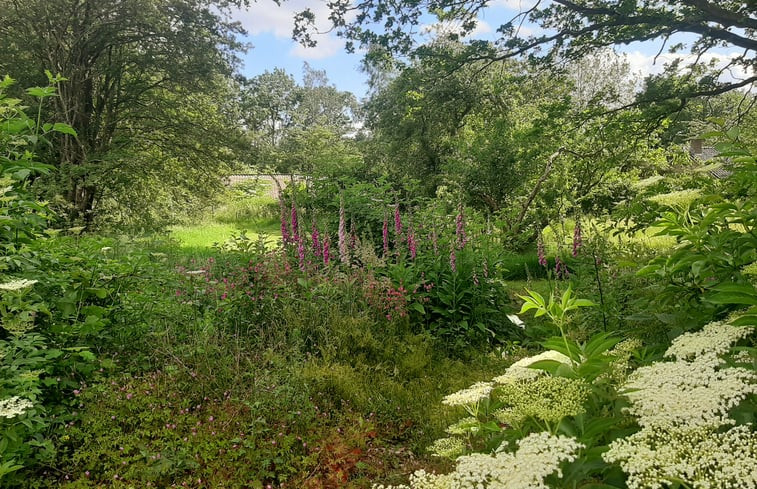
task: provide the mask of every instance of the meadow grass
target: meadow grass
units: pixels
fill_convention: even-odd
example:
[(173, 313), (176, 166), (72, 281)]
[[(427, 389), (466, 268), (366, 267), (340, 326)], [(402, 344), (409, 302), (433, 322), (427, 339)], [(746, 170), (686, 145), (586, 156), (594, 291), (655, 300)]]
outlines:
[[(582, 220), (582, 230), (584, 239), (590, 238), (595, 231), (599, 232), (607, 242), (619, 247), (634, 245), (659, 252), (668, 251), (676, 245), (676, 239), (671, 236), (657, 236), (663, 228), (652, 226), (630, 233), (618, 229), (611, 221), (592, 218)], [(561, 221), (559, 225), (554, 224), (546, 227), (542, 233), (547, 253), (552, 254), (556, 253), (560, 247), (564, 249), (570, 249), (572, 245), (573, 234), (575, 226), (575, 220), (568, 218)], [(559, 241), (561, 246), (557, 246)]]
[(279, 240), (281, 235), (277, 219), (262, 219), (246, 220), (229, 223), (218, 222), (211, 217), (198, 224), (174, 226), (170, 228), (171, 236), (179, 241), (181, 248), (192, 248), (197, 249), (210, 248), (215, 244), (220, 244), (244, 231), (248, 238), (255, 241), (265, 234), (267, 245), (272, 246)]

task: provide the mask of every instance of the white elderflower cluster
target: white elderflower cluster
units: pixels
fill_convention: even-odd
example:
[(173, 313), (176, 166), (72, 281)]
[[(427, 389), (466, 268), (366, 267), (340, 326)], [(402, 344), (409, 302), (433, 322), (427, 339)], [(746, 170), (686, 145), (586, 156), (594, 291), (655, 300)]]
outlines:
[(553, 423), (558, 422), (567, 416), (574, 416), (584, 412), (584, 405), (589, 395), (589, 386), (581, 379), (572, 379), (561, 377), (544, 376), (530, 382), (522, 382), (505, 384), (497, 389), (495, 395), (506, 407), (495, 412), (494, 416), (501, 422), (512, 426), (520, 424), (528, 418), (533, 418)]
[(0, 400), (0, 417), (11, 418), (22, 415), (29, 409), (33, 407), (33, 403), (29, 400), (15, 396), (7, 399)]
[(454, 406), (463, 406), (467, 407), (476, 405), (481, 401), (488, 398), (495, 384), (488, 382), (478, 382), (467, 388), (451, 394), (447, 396), (442, 400), (443, 404)]
[(450, 437), (448, 438), (444, 438), (438, 439), (429, 446), (428, 450), (432, 455), (443, 458), (455, 459), (464, 453), (466, 449), (466, 445), (462, 438), (454, 437)]
[(532, 434), (518, 441), (518, 450), (514, 453), (505, 452), (503, 444), (495, 455), (473, 454), (458, 458), (455, 471), (449, 474), (437, 475), (421, 471), (416, 472), (410, 479), (410, 486), (391, 486), (373, 485), (375, 489), (547, 489), (544, 479), (554, 473), (561, 477), (561, 464), (567, 461), (575, 461), (577, 452), (584, 446), (571, 438), (560, 436), (555, 436), (547, 432)]
[(37, 280), (18, 279), (20, 280), (12, 280), (12, 281), (0, 284), (0, 290), (13, 291), (25, 289), (30, 287), (38, 282)]
[(544, 374), (544, 371), (528, 367), (540, 361), (552, 360), (569, 365), (571, 364), (570, 358), (559, 352), (552, 350), (548, 350), (537, 355), (524, 358), (514, 363), (506, 370), (504, 374), (493, 379), (496, 384), (506, 384), (519, 381), (528, 380), (533, 380)]
[(685, 333), (674, 340), (671, 346), (666, 352), (665, 357), (674, 357), (679, 360), (688, 359), (706, 354), (719, 356), (728, 352), (732, 344), (752, 333), (753, 329), (749, 327), (738, 327), (720, 322), (715, 322), (707, 324), (701, 331), (693, 333)]
[(691, 426), (718, 426), (731, 423), (726, 419), (728, 411), (752, 393), (757, 393), (757, 375), (752, 371), (741, 367), (717, 369), (721, 362), (715, 356), (705, 355), (691, 361), (659, 362), (639, 369), (629, 376), (629, 380), (625, 385), (627, 397), (633, 402), (628, 411), (639, 417), (638, 423), (643, 427), (669, 427), (685, 424)]
[(666, 430), (644, 429), (626, 438), (613, 442), (604, 456), (606, 461), (618, 463), (628, 475), (627, 486), (631, 489), (661, 489), (668, 486), (671, 481), (686, 481), (689, 487), (700, 489), (757, 489), (757, 435), (750, 426), (736, 426), (722, 434), (705, 427), (691, 428), (687, 427)]
[(718, 355), (728, 352), (732, 344), (750, 333), (750, 329), (738, 328), (721, 323), (710, 323), (701, 332), (683, 335), (676, 340), (668, 351), (667, 356), (675, 357), (677, 361), (656, 363), (639, 369), (630, 375), (625, 387), (632, 404), (628, 411), (637, 416), (642, 430), (628, 437), (614, 441), (603, 457), (606, 461), (619, 464), (628, 475), (628, 489), (663, 489), (676, 480), (693, 489), (757, 489), (757, 435), (751, 425), (734, 426), (723, 432), (724, 427), (735, 424), (728, 411), (749, 395), (757, 393), (757, 375), (754, 370), (738, 367), (726, 367)]

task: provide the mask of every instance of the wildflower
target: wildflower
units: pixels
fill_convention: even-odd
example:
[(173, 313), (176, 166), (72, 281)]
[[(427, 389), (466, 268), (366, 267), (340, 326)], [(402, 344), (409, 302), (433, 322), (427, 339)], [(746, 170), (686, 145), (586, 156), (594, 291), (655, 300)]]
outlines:
[(290, 242), (289, 223), (287, 217), (287, 213), (285, 208), (283, 199), (279, 199), (280, 211), (281, 230), (282, 238), (282, 243), (285, 245)]
[(552, 350), (548, 350), (537, 355), (524, 358), (514, 363), (506, 370), (504, 374), (493, 379), (493, 382), (500, 384), (505, 384), (521, 380), (531, 380), (543, 375), (544, 371), (528, 367), (538, 362), (550, 360), (569, 365), (571, 364), (571, 360), (565, 355), (559, 352)]
[(330, 241), (328, 235), (326, 235), (323, 241), (323, 248), (322, 252), (323, 260), (324, 265), (328, 265), (330, 260)]
[(706, 354), (721, 355), (728, 352), (733, 343), (748, 336), (754, 330), (749, 327), (737, 327), (719, 322), (714, 322), (706, 325), (701, 331), (693, 333), (686, 333), (676, 338), (673, 342), (671, 346), (666, 352), (665, 357), (674, 357), (679, 360), (699, 356)]
[(475, 405), (481, 401), (488, 398), (494, 386), (494, 383), (484, 382), (478, 382), (467, 388), (446, 396), (441, 403), (452, 406), (470, 406)]
[(574, 230), (572, 256), (577, 258), (578, 252), (582, 245), (582, 233), (580, 223), (577, 219)]
[(540, 235), (537, 244), (537, 249), (538, 261), (541, 266), (546, 267), (548, 266), (545, 250), (544, 243)]
[(15, 280), (8, 282), (0, 284), (0, 290), (12, 291), (25, 289), (31, 287), (39, 281), (35, 280), (19, 279), (21, 280)]
[[(449, 474), (438, 475), (419, 470), (411, 476), (409, 489), (475, 489), (479, 488), (498, 489), (549, 489), (543, 480), (552, 474), (562, 477), (560, 467), (563, 462), (573, 462), (576, 458), (576, 453), (584, 446), (571, 438), (553, 435), (547, 432), (531, 434), (517, 442), (518, 450), (514, 453), (505, 452), (506, 444), (501, 445), (494, 455), (476, 453), (458, 458), (455, 471)], [(374, 489), (407, 489), (409, 486), (380, 486), (374, 485)]]
[(555, 259), (555, 275), (557, 279), (569, 279), (570, 274), (565, 264), (558, 255)]
[(660, 362), (640, 368), (631, 374), (625, 386), (626, 394), (632, 404), (628, 412), (638, 417), (639, 426), (664, 428), (686, 424), (690, 426), (718, 426), (732, 423), (728, 417), (728, 411), (738, 404), (750, 394), (757, 394), (757, 374), (752, 370), (739, 367), (721, 368), (722, 361), (712, 354), (705, 354), (690, 361)]
[(666, 487), (674, 480), (686, 483), (685, 487), (702, 488), (731, 488), (752, 489), (757, 488), (757, 435), (749, 425), (740, 425), (721, 433), (705, 427), (681, 428), (666, 430), (646, 428), (626, 438), (617, 440), (610, 444), (610, 450), (603, 454), (603, 458), (610, 463), (618, 463), (628, 475), (627, 484), (630, 489), (639, 489), (657, 487)]
[(584, 405), (589, 395), (589, 386), (581, 379), (573, 379), (561, 377), (541, 376), (533, 380), (506, 383), (497, 389), (495, 396), (507, 407), (494, 413), (498, 420), (509, 425), (518, 425), (529, 418), (537, 419), (553, 423), (557, 423), (565, 417), (574, 416), (585, 412)]
[(454, 459), (461, 455), (465, 452), (465, 443), (461, 438), (455, 437), (451, 437), (449, 438), (444, 438), (438, 439), (429, 446), (428, 450), (432, 455), (443, 458)]
[(11, 418), (22, 415), (28, 410), (33, 407), (32, 401), (14, 395), (13, 397), (0, 401), (0, 417)]
[(409, 231), (407, 240), (408, 244), (408, 248), (410, 255), (410, 256), (413, 261), (416, 257), (417, 253), (417, 245), (413, 231)]
[(395, 235), (399, 237), (402, 233), (403, 228), (402, 227), (399, 203), (395, 207), (394, 217), (395, 231)]
[(456, 271), (456, 255), (454, 247), (453, 247), (450, 252), (450, 267), (453, 273), (457, 272)]

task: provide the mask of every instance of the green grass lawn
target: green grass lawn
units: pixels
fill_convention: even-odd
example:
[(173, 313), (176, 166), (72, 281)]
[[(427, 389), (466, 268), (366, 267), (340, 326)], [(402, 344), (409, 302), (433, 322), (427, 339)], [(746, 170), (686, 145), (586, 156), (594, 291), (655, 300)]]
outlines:
[(232, 237), (244, 231), (251, 240), (257, 240), (261, 235), (265, 235), (267, 244), (272, 247), (279, 239), (281, 235), (278, 221), (273, 219), (261, 220), (250, 220), (233, 223), (223, 223), (210, 219), (201, 223), (192, 225), (173, 226), (170, 230), (172, 237), (179, 241), (183, 248), (210, 248), (216, 243), (220, 244)]

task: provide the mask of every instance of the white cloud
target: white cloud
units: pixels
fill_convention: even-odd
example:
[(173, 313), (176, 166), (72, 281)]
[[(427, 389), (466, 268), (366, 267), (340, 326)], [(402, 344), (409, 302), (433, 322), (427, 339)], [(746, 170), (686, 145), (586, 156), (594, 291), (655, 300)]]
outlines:
[(333, 36), (327, 35), (319, 36), (317, 46), (313, 47), (306, 47), (296, 42), (289, 52), (289, 54), (303, 59), (308, 59), (312, 60), (329, 58), (341, 51), (344, 47), (343, 41)]
[[(695, 63), (702, 65), (711, 66), (718, 70), (724, 68), (727, 64), (743, 54), (739, 52), (721, 53), (705, 53), (698, 60), (696, 55), (680, 53), (664, 53), (659, 55), (655, 61), (655, 55), (645, 54), (637, 50), (625, 53), (632, 72), (638, 73), (643, 77), (650, 75), (662, 73), (665, 65), (680, 59), (681, 72), (685, 72), (689, 66)], [(747, 71), (743, 65), (734, 65), (725, 70), (719, 80), (726, 82), (740, 81), (754, 75)]]
[(538, 2), (539, 4), (538, 0), (497, 0), (492, 2), (492, 6), (501, 6), (512, 10), (521, 11), (525, 11), (534, 7)]
[[(295, 14), (309, 8), (316, 17), (315, 27), (320, 32), (327, 32), (331, 26), (328, 19), (330, 11), (326, 2), (315, 2), (311, 0), (288, 0), (278, 5), (272, 0), (258, 0), (250, 5), (247, 9), (238, 9), (234, 11), (233, 18), (241, 23), (246, 30), (252, 35), (271, 34), (280, 39), (290, 39), (293, 31)], [(311, 49), (294, 42), (289, 54), (305, 59), (323, 59), (334, 55), (344, 48), (344, 42), (332, 34), (328, 33), (313, 36), (319, 45)]]

